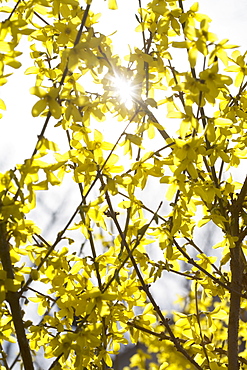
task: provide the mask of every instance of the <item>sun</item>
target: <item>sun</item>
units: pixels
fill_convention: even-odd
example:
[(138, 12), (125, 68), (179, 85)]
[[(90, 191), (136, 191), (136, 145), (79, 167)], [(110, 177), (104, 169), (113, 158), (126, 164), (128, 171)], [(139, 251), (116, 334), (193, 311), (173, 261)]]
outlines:
[(118, 75), (115, 75), (112, 79), (113, 89), (115, 92), (117, 96), (120, 101), (120, 103), (125, 105), (127, 109), (131, 109), (133, 106), (134, 102), (134, 98), (136, 90), (136, 89), (131, 80), (129, 80)]

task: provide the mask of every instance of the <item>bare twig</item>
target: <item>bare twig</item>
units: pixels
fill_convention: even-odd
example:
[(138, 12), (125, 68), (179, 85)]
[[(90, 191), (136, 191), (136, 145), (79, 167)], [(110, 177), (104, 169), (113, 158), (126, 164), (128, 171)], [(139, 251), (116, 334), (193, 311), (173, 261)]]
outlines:
[(198, 290), (197, 292), (198, 285), (196, 281), (195, 286), (195, 294), (196, 312), (196, 316), (199, 329), (201, 340), (201, 344), (203, 348), (203, 351), (205, 355), (205, 357), (207, 361), (208, 368), (211, 369), (210, 364), (210, 363), (206, 347), (204, 341), (201, 325), (200, 318), (200, 316), (198, 304)]

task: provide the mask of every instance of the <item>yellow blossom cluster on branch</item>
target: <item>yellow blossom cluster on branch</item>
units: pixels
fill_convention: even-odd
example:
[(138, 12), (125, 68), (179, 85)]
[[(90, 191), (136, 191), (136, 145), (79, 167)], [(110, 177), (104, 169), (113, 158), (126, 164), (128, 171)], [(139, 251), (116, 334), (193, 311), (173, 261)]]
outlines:
[[(247, 137), (247, 76), (246, 56), (227, 40), (219, 40), (210, 30), (211, 18), (199, 12), (200, 1), (189, 7), (186, 0), (151, 0), (144, 7), (141, 0), (136, 1), (136, 31), (140, 36), (140, 41), (123, 60), (115, 54), (111, 37), (100, 32), (101, 14), (92, 11), (104, 0), (79, 1), (75, 0), (18, 0), (14, 2), (2, 1), (0, 9), (0, 86), (4, 90), (20, 66), (21, 40), (25, 40), (31, 50), (25, 75), (33, 75), (33, 84), (28, 90), (36, 99), (30, 110), (30, 120), (43, 120), (31, 157), (0, 175), (0, 370), (19, 368), (33, 370), (38, 366), (48, 370), (108, 369), (114, 367), (113, 360), (123, 346), (140, 342), (145, 345), (146, 351), (138, 349), (130, 361), (129, 368), (157, 370), (172, 369), (227, 370), (247, 369), (246, 292), (247, 179), (246, 175)], [(54, 223), (53, 240), (48, 240), (38, 221), (33, 219), (33, 211), (40, 212), (39, 198), (68, 181), (77, 190), (77, 203), (64, 211), (58, 228)], [(182, 278), (188, 291), (174, 312), (164, 312), (160, 298), (168, 293), (164, 275)], [(221, 239), (217, 242), (197, 239), (201, 229), (216, 230)], [(61, 148), (48, 136), (51, 126), (57, 137), (64, 137), (68, 146)], [(107, 7), (116, 12), (122, 0), (108, 0)], [(164, 290), (156, 297), (155, 286), (158, 281), (164, 281)], [(10, 345), (19, 350), (16, 359), (9, 356)], [(0, 110), (6, 110), (3, 94), (0, 100)], [(25, 132), (19, 140), (21, 146), (28, 140)], [(15, 101), (8, 109), (15, 110)], [(11, 151), (11, 138), (7, 137)]]

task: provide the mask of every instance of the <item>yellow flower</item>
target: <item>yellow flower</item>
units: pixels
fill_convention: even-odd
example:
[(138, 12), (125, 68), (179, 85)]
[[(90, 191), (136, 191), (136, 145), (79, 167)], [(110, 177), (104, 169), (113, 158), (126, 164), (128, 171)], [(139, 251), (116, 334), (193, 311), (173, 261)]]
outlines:
[(60, 44), (64, 45), (68, 45), (68, 43), (74, 43), (75, 39), (76, 39), (77, 31), (76, 29), (77, 25), (69, 21), (67, 24), (60, 22), (59, 23), (55, 23), (55, 26), (58, 30), (60, 34), (59, 35), (57, 39), (57, 43)]
[(55, 88), (53, 87), (48, 89), (48, 93), (43, 89), (40, 87), (36, 86), (30, 89), (31, 94), (33, 94), (39, 97), (41, 99), (37, 102), (36, 102), (32, 109), (32, 113), (33, 117), (37, 117), (46, 109), (47, 105), (51, 114), (54, 118), (59, 119), (61, 115), (62, 112), (61, 107), (57, 101), (58, 94), (59, 92), (59, 88)]
[(211, 67), (203, 71), (199, 74), (201, 80), (203, 80), (205, 84), (208, 89), (208, 91), (205, 95), (206, 99), (211, 103), (215, 103), (215, 99), (218, 95), (221, 89), (225, 88), (225, 85), (229, 85), (232, 83), (232, 79), (228, 76), (219, 74), (218, 71), (218, 64), (216, 61)]

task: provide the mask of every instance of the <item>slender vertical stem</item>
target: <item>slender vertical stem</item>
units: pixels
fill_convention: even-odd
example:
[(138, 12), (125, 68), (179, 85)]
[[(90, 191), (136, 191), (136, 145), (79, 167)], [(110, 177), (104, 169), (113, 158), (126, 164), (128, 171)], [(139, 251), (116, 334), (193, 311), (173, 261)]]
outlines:
[(236, 242), (236, 246), (230, 250), (231, 257), (231, 261), (230, 265), (232, 277), (231, 286), (232, 289), (230, 299), (230, 307), (228, 327), (228, 361), (229, 359), (228, 368), (230, 370), (235, 370), (239, 369), (238, 353), (239, 323), (241, 292), (242, 271), (242, 267), (240, 255), (240, 245)]
[[(34, 370), (30, 347), (26, 335), (24, 325), (22, 317), (22, 312), (19, 300), (21, 295), (17, 292), (8, 291), (6, 295), (6, 299), (10, 306), (11, 313), (19, 347), (25, 370)], [(2, 221), (0, 224), (0, 257), (3, 269), (6, 271), (7, 278), (13, 280), (14, 276), (10, 254), (9, 245), (7, 238), (6, 224)]]
[(231, 274), (232, 275), (231, 286), (232, 289), (230, 299), (230, 307), (228, 329), (228, 348), (229, 370), (235, 370), (239, 369), (238, 349), (239, 329), (239, 322), (241, 299), (242, 283), (243, 271), (245, 262), (242, 257), (241, 244), (242, 240), (240, 236), (239, 217), (239, 213), (241, 209), (246, 196), (247, 190), (247, 176), (237, 199), (233, 203), (231, 209), (231, 236), (239, 238), (236, 242), (234, 247), (230, 249), (231, 260), (230, 264)]
[(207, 363), (208, 368), (211, 370), (209, 358), (208, 356), (206, 347), (204, 341), (202, 329), (200, 320), (200, 316), (198, 300), (198, 284), (196, 281), (195, 286), (195, 294), (196, 312), (196, 316), (199, 329), (201, 339), (201, 343), (205, 356)]

